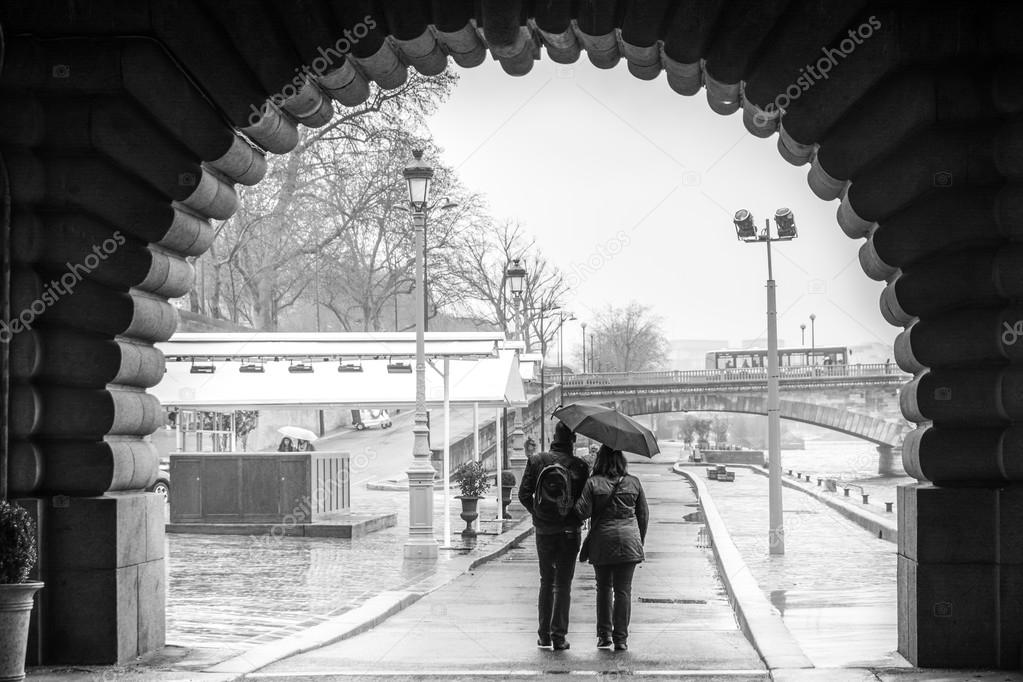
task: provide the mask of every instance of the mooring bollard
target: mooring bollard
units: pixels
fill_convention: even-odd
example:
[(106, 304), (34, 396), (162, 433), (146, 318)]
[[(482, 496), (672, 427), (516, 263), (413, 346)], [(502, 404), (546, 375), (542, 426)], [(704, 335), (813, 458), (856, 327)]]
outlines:
[(867, 494), (862, 494), (862, 500), (863, 504), (867, 504), (869, 495)]
[(822, 486), (823, 479), (822, 478), (818, 478), (817, 481), (817, 486), (820, 487)]
[(794, 470), (790, 469), (788, 470), (787, 471), (788, 475), (791, 476)]
[(849, 495), (849, 488), (844, 488), (844, 496), (848, 497)]
[(885, 502), (886, 512), (890, 512), (889, 513), (893, 511), (893, 502)]

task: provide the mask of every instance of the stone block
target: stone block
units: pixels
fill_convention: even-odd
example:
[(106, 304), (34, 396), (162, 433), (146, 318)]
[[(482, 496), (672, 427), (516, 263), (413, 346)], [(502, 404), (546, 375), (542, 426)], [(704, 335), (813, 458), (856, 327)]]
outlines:
[(137, 637), (139, 654), (162, 648), (166, 642), (166, 609), (167, 581), (166, 565), (163, 558), (138, 565), (138, 628)]
[(127, 662), (139, 655), (138, 640), (139, 627), (138, 618), (139, 570), (135, 565), (117, 569), (50, 570), (45, 577), (47, 595), (46, 610), (44, 614), (45, 664), (61, 664), (65, 663), (107, 665)]
[(950, 564), (967, 563), (995, 563), (998, 559), (998, 508), (999, 490), (992, 488), (958, 488), (938, 487), (928, 483), (919, 483), (898, 487), (899, 525), (900, 530), (898, 548), (901, 555), (918, 562)]
[(48, 512), (48, 522), (45, 534), (48, 555), (47, 560), (51, 570), (112, 569), (141, 563), (147, 560), (148, 528), (146, 492), (93, 497), (54, 497)]
[(999, 503), (998, 508), (999, 518), (998, 531), (999, 537), (1000, 563), (1004, 565), (1023, 565), (1023, 485), (1018, 484), (1004, 487), (999, 490)]
[(146, 518), (145, 553), (145, 561), (163, 560), (165, 556), (165, 526), (167, 521), (166, 516), (166, 502), (162, 495), (155, 493), (143, 493)]
[[(948, 564), (920, 563), (900, 554), (898, 558), (898, 581), (899, 603), (898, 631), (899, 652), (916, 666), (931, 668), (991, 668), (1005, 665), (999, 659), (999, 626), (997, 617), (999, 596), (998, 566), (988, 564)], [(1008, 667), (1018, 667), (1018, 649), (1016, 659)]]

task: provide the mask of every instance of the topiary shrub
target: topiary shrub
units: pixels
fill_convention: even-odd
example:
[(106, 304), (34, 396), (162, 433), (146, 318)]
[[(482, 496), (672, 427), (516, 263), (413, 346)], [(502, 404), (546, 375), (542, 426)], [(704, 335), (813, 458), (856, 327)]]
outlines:
[(12, 584), (28, 582), (30, 570), (36, 565), (37, 555), (34, 523), (27, 511), (4, 500), (0, 500), (0, 584)]

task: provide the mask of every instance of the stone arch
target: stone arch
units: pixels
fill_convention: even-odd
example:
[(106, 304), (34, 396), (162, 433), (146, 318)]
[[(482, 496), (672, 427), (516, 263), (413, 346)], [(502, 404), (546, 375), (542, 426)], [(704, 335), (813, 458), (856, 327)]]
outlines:
[[(837, 408), (798, 401), (781, 399), (780, 404), (780, 418), (820, 427), (856, 437), (880, 446), (901, 446), (906, 430), (898, 425), (878, 418)], [(624, 413), (634, 416), (648, 414), (688, 411), (720, 412), (767, 415), (766, 398), (763, 394), (690, 393), (676, 396), (640, 396), (601, 400), (602, 404), (613, 405)]]
[[(172, 333), (176, 316), (165, 300), (188, 290), (192, 274), (186, 259), (209, 247), (209, 221), (234, 211), (233, 184), (259, 181), (265, 152), (284, 153), (295, 145), (297, 125), (321, 126), (338, 106), (361, 102), (371, 80), (390, 88), (403, 82), (409, 65), (424, 73), (438, 73), (450, 58), (463, 66), (476, 66), (490, 54), (511, 75), (527, 72), (543, 50), (554, 62), (571, 63), (585, 51), (593, 64), (606, 69), (624, 59), (633, 76), (650, 80), (664, 70), (669, 87), (686, 96), (706, 89), (709, 105), (721, 115), (742, 111), (743, 124), (755, 136), (778, 134), (778, 150), (789, 163), (810, 164), (809, 186), (822, 199), (842, 198), (837, 220), (847, 235), (864, 239), (860, 261), (868, 276), (888, 282), (881, 299), (882, 315), (904, 328), (894, 354), (899, 366), (918, 375), (902, 393), (904, 415), (921, 426), (905, 440), (905, 469), (921, 480), (973, 484), (991, 498), (973, 507), (970, 527), (989, 529), (983, 548), (964, 542), (955, 556), (925, 551), (946, 529), (924, 517), (905, 519), (913, 528), (901, 559), (907, 574), (950, 575), (965, 561), (1008, 576), (1010, 549), (1023, 543), (996, 522), (1023, 477), (1017, 458), (1022, 404), (1016, 393), (1019, 352), (1013, 330), (1023, 315), (1013, 302), (1023, 296), (1023, 251), (1018, 245), (1023, 218), (1023, 88), (1019, 5), (955, 2), (921, 5), (866, 0), (669, 3), (635, 0), (463, 0), (428, 3), (305, 3), (291, 12), (271, 2), (188, 0), (182, 2), (94, 0), (87, 8), (57, 0), (12, 0), (1, 7), (0, 137), (4, 196), (5, 309), (30, 312), (15, 334), (8, 313), (3, 359), (4, 438), (0, 485), (37, 508), (47, 544), (102, 537), (104, 550), (91, 564), (55, 552), (47, 569), (66, 589), (50, 588), (43, 620), (44, 640), (71, 642), (47, 660), (79, 663), (127, 660), (162, 644), (162, 544), (155, 541), (127, 556), (116, 549), (126, 527), (144, 527), (154, 518), (143, 496), (105, 494), (138, 490), (155, 475), (156, 460), (144, 437), (158, 427), (158, 405), (144, 393), (161, 375), (163, 360), (151, 345)], [(940, 579), (901, 581), (900, 651), (920, 665), (1016, 667), (1023, 633), (1019, 620), (995, 628), (993, 619), (955, 604), (957, 619), (936, 620), (928, 605), (944, 600)], [(132, 582), (136, 613), (108, 593), (101, 616), (117, 624), (113, 636), (74, 619), (80, 585), (97, 571)], [(100, 244), (119, 236), (125, 240), (100, 269), (75, 270), (73, 305), (50, 286)], [(42, 515), (44, 501), (56, 493), (72, 495), (76, 525)], [(955, 489), (925, 486), (911, 492), (919, 507), (949, 508)], [(984, 603), (1013, 603), (1009, 587), (994, 587)], [(1023, 569), (1016, 563), (1010, 588), (1023, 583)], [(50, 537), (48, 528), (73, 527), (68, 536)]]

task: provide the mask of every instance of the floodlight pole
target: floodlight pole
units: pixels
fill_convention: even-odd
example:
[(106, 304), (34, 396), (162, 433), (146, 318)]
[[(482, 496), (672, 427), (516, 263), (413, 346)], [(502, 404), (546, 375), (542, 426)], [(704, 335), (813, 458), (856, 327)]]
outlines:
[(776, 286), (773, 276), (771, 252), (771, 243), (768, 220), (765, 229), (768, 273), (767, 286), (768, 362), (768, 394), (767, 403), (768, 425), (769, 477), (769, 553), (773, 555), (781, 555), (785, 554), (780, 449), (780, 413)]

